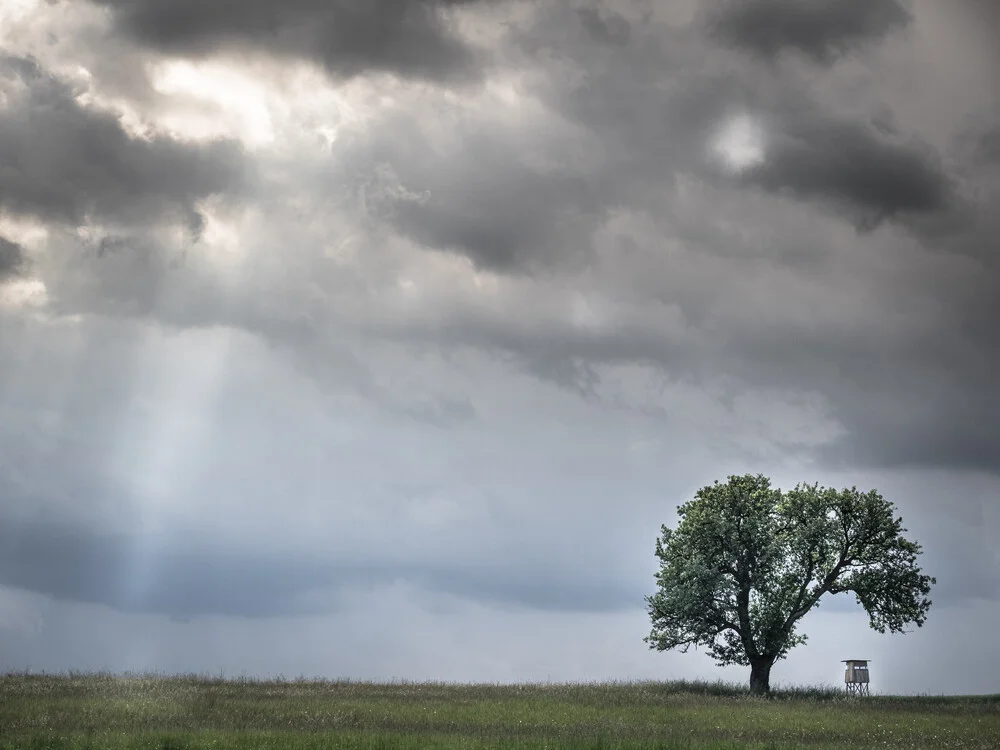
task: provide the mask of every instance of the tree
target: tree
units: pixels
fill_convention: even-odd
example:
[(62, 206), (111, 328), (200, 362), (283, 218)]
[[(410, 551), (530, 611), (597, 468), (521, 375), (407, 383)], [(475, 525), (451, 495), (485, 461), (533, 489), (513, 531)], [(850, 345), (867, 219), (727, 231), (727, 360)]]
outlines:
[(873, 490), (862, 493), (855, 488), (839, 490), (801, 484), (787, 492), (772, 488), (766, 476), (730, 476), (727, 483), (706, 486), (678, 508), (679, 522), (675, 530), (663, 526), (654, 552), (660, 563), (657, 593), (646, 597), (653, 631), (643, 640), (659, 651), (703, 646), (719, 666), (734, 664), (751, 667), (750, 688), (752, 693), (769, 693), (771, 667), (794, 647), (807, 641), (796, 629), (798, 622), (828, 594), (853, 593), (868, 615), (871, 627), (879, 632), (902, 633), (907, 624), (923, 625), (932, 602), (927, 597), (936, 579), (922, 574), (916, 562), (922, 547), (903, 537), (902, 519), (895, 516), (895, 507)]

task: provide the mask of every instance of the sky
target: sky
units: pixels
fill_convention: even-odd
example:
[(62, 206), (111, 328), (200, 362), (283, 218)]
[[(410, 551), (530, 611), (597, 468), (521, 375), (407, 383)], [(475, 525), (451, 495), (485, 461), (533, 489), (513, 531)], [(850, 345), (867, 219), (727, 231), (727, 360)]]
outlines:
[(935, 585), (928, 624), (906, 635), (877, 635), (852, 597), (829, 598), (801, 624), (811, 639), (774, 668), (772, 684), (842, 684), (842, 659), (869, 658), (876, 693), (998, 693), (1000, 593), (1000, 247), (1000, 9), (992, 0), (676, 0), (368, 0), (0, 0), (0, 670), (92, 670), (460, 682), (747, 679), (744, 668), (719, 668), (702, 652), (651, 652), (644, 596), (654, 592), (655, 537), (698, 488), (733, 474), (763, 473), (784, 489), (802, 482), (877, 490), (896, 505)]

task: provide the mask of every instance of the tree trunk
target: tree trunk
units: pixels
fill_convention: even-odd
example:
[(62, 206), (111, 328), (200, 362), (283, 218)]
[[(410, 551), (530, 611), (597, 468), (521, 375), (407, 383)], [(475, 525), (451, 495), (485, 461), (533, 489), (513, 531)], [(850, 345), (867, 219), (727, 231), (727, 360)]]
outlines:
[(770, 672), (775, 660), (766, 657), (751, 660), (750, 693), (756, 695), (766, 695), (770, 693)]

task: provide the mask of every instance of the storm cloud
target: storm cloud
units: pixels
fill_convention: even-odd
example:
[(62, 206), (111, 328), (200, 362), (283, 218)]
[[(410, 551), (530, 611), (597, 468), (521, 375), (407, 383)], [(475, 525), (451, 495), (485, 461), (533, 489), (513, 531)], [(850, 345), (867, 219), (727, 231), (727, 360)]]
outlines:
[(24, 255), (23, 248), (18, 244), (10, 241), (0, 236), (0, 280), (13, 275), (20, 271), (24, 263)]
[(471, 4), (482, 0), (378, 0), (360, 3), (353, 0), (293, 0), (285, 2), (215, 0), (175, 2), (171, 0), (96, 0), (114, 13), (115, 23), (127, 34), (144, 44), (172, 54), (205, 56), (223, 48), (265, 51), (272, 54), (313, 59), (339, 77), (350, 77), (372, 70), (437, 79), (474, 77), (482, 63), (483, 53), (461, 38), (451, 27), (447, 9)]
[(900, 0), (815, 0), (804, 3), (793, 0), (730, 0), (710, 7), (709, 24), (715, 34), (729, 43), (766, 58), (776, 58), (782, 51), (793, 50), (817, 62), (828, 64), (857, 47), (877, 41), (890, 32), (907, 24), (912, 16)]
[(0, 666), (119, 666), (123, 668), (296, 670), (302, 664), (359, 675), (501, 679), (716, 674), (704, 656), (658, 658), (641, 654), (656, 532), (699, 487), (732, 473), (763, 472), (784, 489), (802, 481), (878, 489), (896, 504), (938, 580), (928, 629), (898, 640), (870, 633), (849, 599), (825, 603), (806, 623), (811, 645), (785, 667), (788, 681), (823, 682), (849, 646), (879, 656), (889, 690), (938, 690), (913, 657), (933, 653), (968, 667), (949, 690), (978, 690), (995, 683), (979, 670), (997, 603), (1000, 465), (998, 204), (996, 54), (988, 6), (971, 2), (718, 3), (574, 2), (174, 3), (110, 1), (0, 5), (0, 107), (0, 629)]
[(817, 119), (810, 122), (790, 122), (780, 135), (774, 135), (768, 160), (747, 172), (745, 179), (766, 189), (808, 199), (826, 200), (846, 211), (856, 213), (859, 225), (870, 227), (887, 218), (903, 213), (927, 213), (944, 209), (948, 202), (950, 190), (949, 180), (930, 150), (882, 133), (873, 125)]
[(115, 114), (82, 107), (78, 99), (83, 93), (56, 77), (30, 58), (7, 56), (0, 60), (0, 82), (5, 98), (5, 114), (0, 125), (0, 205), (10, 211), (73, 224), (105, 218), (130, 223), (152, 222), (171, 217), (183, 220), (196, 232), (201, 226), (194, 203), (211, 194), (240, 188), (245, 176), (240, 145), (222, 140), (202, 145), (184, 143), (161, 133), (147, 139), (129, 136)]

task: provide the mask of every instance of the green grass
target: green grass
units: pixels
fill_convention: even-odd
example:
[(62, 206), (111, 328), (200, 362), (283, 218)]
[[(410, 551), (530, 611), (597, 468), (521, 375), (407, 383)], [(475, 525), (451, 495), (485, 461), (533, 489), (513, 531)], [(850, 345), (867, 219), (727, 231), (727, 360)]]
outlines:
[(174, 750), (201, 748), (386, 748), (650, 748), (702, 750), (876, 748), (997, 750), (1000, 746), (1000, 697), (879, 697), (848, 700), (839, 690), (814, 688), (778, 691), (769, 699), (750, 697), (740, 688), (719, 683), (655, 682), (574, 684), (468, 685), (433, 683), (282, 680), (266, 681), (196, 677), (14, 674), (0, 677), (0, 750), (17, 748), (81, 750), (87, 748)]

